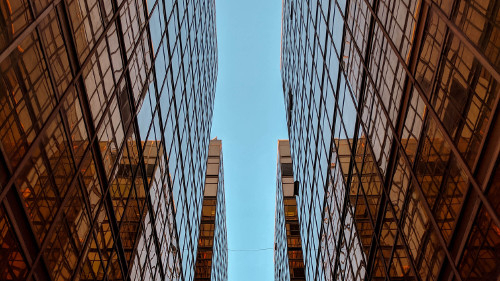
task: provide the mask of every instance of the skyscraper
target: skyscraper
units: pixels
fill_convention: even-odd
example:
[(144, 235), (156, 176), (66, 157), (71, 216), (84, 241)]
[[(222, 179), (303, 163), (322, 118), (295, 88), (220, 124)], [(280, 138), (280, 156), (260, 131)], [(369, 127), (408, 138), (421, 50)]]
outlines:
[(293, 177), (293, 172), (289, 141), (287, 140), (278, 140), (277, 178), (276, 204), (275, 219), (275, 246), (274, 250), (275, 280), (283, 281), (305, 280), (304, 264), (300, 233), (300, 228), (299, 224)]
[(222, 142), (216, 138), (210, 141), (208, 158), (201, 220), (195, 274), (195, 280), (210, 280), (214, 281), (223, 280), (227, 280), (228, 251), (227, 240), (226, 215), (225, 200), (224, 177), (222, 147)]
[(0, 280), (193, 280), (197, 244), (217, 70), (217, 48), (215, 22), (215, 1), (129, 0), (65, 0), (61, 1), (1, 0), (0, 8)]
[(497, 280), (500, 274), (500, 171), (498, 163), (500, 136), (498, 111), (500, 72), (499, 1), (427, 0), (392, 1), (388, 0), (372, 1), (362, 0), (306, 1), (284, 0), (283, 5), (281, 68), (295, 182), (299, 184), (297, 202), (307, 280)]

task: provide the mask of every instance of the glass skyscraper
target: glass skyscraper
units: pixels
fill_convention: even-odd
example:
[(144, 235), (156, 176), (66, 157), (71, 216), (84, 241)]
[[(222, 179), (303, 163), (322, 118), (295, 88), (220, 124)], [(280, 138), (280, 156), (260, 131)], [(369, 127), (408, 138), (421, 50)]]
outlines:
[(287, 140), (278, 140), (277, 178), (276, 202), (275, 219), (275, 241), (274, 254), (275, 276), (275, 281), (284, 281), (305, 280), (304, 262), (301, 241), (296, 198), (295, 191), (295, 185), (293, 179), (293, 171), (289, 141)]
[(0, 0), (0, 280), (193, 280), (194, 274), (207, 158), (217, 70), (217, 46), (215, 22), (215, 1), (131, 0)]
[(314, 1), (284, 0), (282, 12), (282, 42), (281, 67), (294, 177), (298, 184), (297, 206), (307, 280), (497, 280), (500, 275), (500, 175), (499, 163), (500, 123), (498, 114), (500, 71), (499, 1), (431, 0), (348, 0)]
[(212, 280), (212, 281), (227, 280), (228, 276), (227, 268), (228, 264), (228, 255), (225, 200), (224, 177), (222, 146), (222, 141), (215, 138), (210, 141), (207, 165), (202, 213), (196, 263), (195, 276), (195, 281)]

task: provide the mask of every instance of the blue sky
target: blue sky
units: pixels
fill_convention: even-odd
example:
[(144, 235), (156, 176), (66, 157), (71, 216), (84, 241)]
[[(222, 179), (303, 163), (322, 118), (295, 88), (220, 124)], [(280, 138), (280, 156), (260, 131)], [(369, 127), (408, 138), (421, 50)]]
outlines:
[(229, 255), (229, 280), (238, 281), (253, 280), (274, 280), (273, 250), (257, 251), (230, 251), (266, 248), (272, 248), (274, 244), (274, 210), (275, 206), (277, 139), (288, 139), (286, 126), (280, 70), (281, 10), (281, 0), (216, 0), (218, 48), (218, 74), (213, 123), (211, 134), (222, 140), (225, 184)]

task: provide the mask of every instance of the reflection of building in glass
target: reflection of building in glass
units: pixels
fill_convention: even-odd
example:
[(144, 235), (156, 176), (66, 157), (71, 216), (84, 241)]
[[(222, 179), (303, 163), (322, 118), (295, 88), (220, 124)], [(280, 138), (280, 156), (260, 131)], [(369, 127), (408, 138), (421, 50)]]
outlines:
[(500, 122), (498, 116), (500, 70), (499, 1), (429, 0), (392, 1), (342, 0), (313, 2), (284, 0), (283, 8), (281, 68), (294, 174), (294, 180), (299, 182), (297, 201), (307, 280), (498, 280), (500, 273), (500, 171), (498, 165)]
[(227, 280), (227, 272), (228, 258), (225, 199), (223, 163), (222, 146), (221, 140), (214, 139), (210, 141), (205, 184), (200, 231), (195, 272), (195, 280)]
[(293, 170), (289, 144), (288, 140), (278, 140), (277, 186), (275, 222), (275, 247), (274, 252), (275, 274), (275, 280), (305, 280), (304, 264), (300, 234), (300, 227), (298, 217), (296, 200), (294, 192)]
[(81, 0), (45, 1), (23, 0), (0, 0), (0, 280), (193, 280), (202, 198), (217, 69), (217, 54), (214, 1), (183, 1)]

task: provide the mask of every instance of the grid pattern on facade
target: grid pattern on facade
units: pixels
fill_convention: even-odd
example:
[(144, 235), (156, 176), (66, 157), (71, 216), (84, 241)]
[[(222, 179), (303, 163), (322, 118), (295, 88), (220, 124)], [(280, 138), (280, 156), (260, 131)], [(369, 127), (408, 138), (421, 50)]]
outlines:
[(199, 236), (197, 254), (195, 274), (195, 280), (210, 280), (211, 275), (212, 263), (213, 252), (214, 236), (215, 228), (216, 198), (205, 196), (203, 200), (202, 214), (200, 226), (200, 232)]
[(224, 179), (222, 144), (221, 140), (213, 139), (210, 141), (205, 182), (205, 186), (199, 237), (197, 255), (195, 274), (194, 280), (211, 280), (215, 281), (228, 279), (227, 273), (228, 257), (225, 198)]
[(367, 0), (302, 1), (284, 0), (282, 14), (282, 52), (281, 61), (284, 95), (295, 178), (300, 184), (298, 204), (307, 280), (485, 280), (498, 278), (500, 265), (498, 250), (500, 239), (498, 163), (499, 124), (498, 111), (500, 72), (499, 1)]
[(288, 140), (278, 140), (277, 180), (275, 226), (275, 247), (274, 252), (275, 274), (275, 280), (282, 280), (286, 281), (295, 280), (305, 280), (304, 263), (300, 233), (300, 225), (298, 217), (298, 212), (296, 200), (294, 193), (293, 170), (289, 144)]
[(29, 0), (0, 0), (0, 273), (0, 280), (181, 280), (193, 280), (196, 248), (217, 71), (217, 51), (214, 1), (184, 0), (86, 0), (37, 1)]

